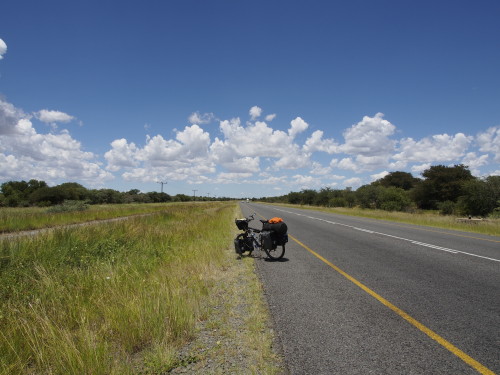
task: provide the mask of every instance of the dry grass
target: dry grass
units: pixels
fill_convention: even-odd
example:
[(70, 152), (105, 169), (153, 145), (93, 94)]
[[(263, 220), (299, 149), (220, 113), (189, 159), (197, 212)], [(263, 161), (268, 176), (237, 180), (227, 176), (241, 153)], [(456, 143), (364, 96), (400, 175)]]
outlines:
[(57, 230), (30, 238), (2, 240), (0, 256), (0, 374), (42, 373), (47, 374), (108, 374), (163, 373), (179, 365), (175, 355), (176, 349), (194, 335), (196, 321), (207, 314), (206, 305), (214, 286), (213, 276), (222, 266), (233, 233), (234, 203), (173, 204), (160, 214), (96, 226)]

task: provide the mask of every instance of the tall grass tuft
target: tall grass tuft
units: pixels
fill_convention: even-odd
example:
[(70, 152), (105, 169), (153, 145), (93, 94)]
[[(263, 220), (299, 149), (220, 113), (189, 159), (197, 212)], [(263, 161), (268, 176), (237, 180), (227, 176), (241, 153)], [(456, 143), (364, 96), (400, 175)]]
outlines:
[[(153, 364), (147, 358), (158, 358), (161, 352), (167, 360), (172, 357), (176, 347), (193, 335), (194, 324), (201, 314), (204, 299), (208, 298), (211, 285), (211, 275), (219, 269), (232, 232), (234, 203), (188, 203), (168, 206), (166, 211), (150, 216), (93, 226), (57, 230), (29, 238), (4, 240), (1, 244), (0, 265), (0, 374), (44, 373), (49, 374), (104, 374), (149, 373)], [(168, 364), (162, 363), (161, 370), (168, 371)]]

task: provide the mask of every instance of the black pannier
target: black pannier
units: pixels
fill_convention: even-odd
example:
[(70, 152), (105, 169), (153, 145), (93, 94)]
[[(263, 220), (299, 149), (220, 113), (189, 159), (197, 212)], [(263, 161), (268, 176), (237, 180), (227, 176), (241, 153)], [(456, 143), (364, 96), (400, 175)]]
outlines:
[(243, 238), (239, 237), (241, 238), (236, 238), (234, 241), (235, 251), (236, 253), (241, 255), (243, 252), (247, 251), (252, 252), (254, 248), (253, 241), (251, 237), (247, 237)]
[(269, 250), (277, 248), (275, 247), (273, 243), (273, 237), (271, 232), (269, 231), (262, 231), (261, 234), (261, 242), (262, 248), (265, 250)]
[(286, 234), (282, 235), (275, 232), (267, 231), (262, 231), (261, 234), (261, 240), (262, 248), (265, 250), (273, 250), (277, 248), (277, 246), (281, 246), (285, 245), (288, 241), (288, 235)]
[(235, 252), (238, 254), (242, 254), (244, 252), (243, 243), (243, 239), (240, 239), (238, 238), (234, 240)]
[(273, 240), (276, 244), (277, 245), (281, 245), (279, 246), (285, 245), (288, 241), (288, 235), (286, 234), (282, 235), (275, 233), (274, 236)]
[(280, 235), (284, 235), (287, 234), (287, 226), (285, 222), (271, 223), (265, 222), (267, 223), (263, 223), (263, 227), (262, 230), (265, 231), (271, 231)]

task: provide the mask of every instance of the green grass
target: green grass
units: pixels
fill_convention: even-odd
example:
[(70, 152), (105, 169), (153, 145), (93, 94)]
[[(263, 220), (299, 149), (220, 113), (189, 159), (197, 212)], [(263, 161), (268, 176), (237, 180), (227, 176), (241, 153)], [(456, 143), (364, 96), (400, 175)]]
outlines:
[(119, 222), (68, 229), (58, 229), (28, 238), (2, 240), (0, 257), (0, 374), (110, 374), (163, 373), (179, 365), (175, 353), (177, 347), (193, 337), (196, 320), (207, 314), (205, 301), (210, 298), (214, 272), (219, 272), (234, 231), (234, 203), (190, 203), (163, 206), (161, 213)]
[(434, 212), (425, 212), (427, 211), (413, 213), (397, 212), (391, 212), (382, 210), (353, 208), (328, 208), (316, 206), (293, 205), (287, 204), (277, 204), (281, 206), (328, 212), (338, 214), (363, 217), (419, 225), (448, 229), (477, 233), (498, 236), (500, 236), (500, 219), (490, 219), (479, 222), (474, 221), (470, 222), (459, 222), (457, 217), (440, 215)]
[(0, 208), (0, 233), (5, 232), (13, 232), (17, 231), (38, 229), (97, 220), (108, 219), (132, 215), (159, 212), (166, 209), (176, 203), (163, 204), (126, 204), (104, 205), (91, 205), (87, 210), (79, 211), (63, 211), (59, 212), (53, 209), (37, 207), (21, 208)]

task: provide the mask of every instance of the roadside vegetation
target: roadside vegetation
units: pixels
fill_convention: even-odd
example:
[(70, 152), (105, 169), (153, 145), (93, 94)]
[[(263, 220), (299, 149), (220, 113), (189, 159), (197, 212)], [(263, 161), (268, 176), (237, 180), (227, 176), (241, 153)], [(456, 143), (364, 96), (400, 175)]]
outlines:
[(146, 214), (163, 211), (174, 204), (157, 203), (153, 204), (126, 204), (116, 205), (112, 204), (96, 205), (88, 205), (81, 201), (67, 201), (61, 204), (49, 207), (30, 207), (16, 208), (6, 207), (0, 208), (0, 233), (5, 232), (12, 232), (26, 230), (38, 229), (98, 220), (102, 220), (134, 215)]
[[(455, 222), (457, 217), (495, 220), (500, 218), (500, 176), (491, 176), (484, 178), (475, 178), (464, 165), (447, 166), (438, 165), (430, 167), (422, 173), (423, 179), (416, 178), (406, 172), (393, 172), (370, 184), (361, 186), (355, 191), (349, 188), (343, 189), (323, 188), (318, 191), (310, 189), (306, 189), (299, 192), (291, 192), (285, 195), (277, 197), (264, 197), (257, 200), (272, 203), (280, 203), (333, 208), (343, 212), (377, 218), (403, 218), (413, 223), (423, 224)], [(432, 213), (450, 217), (439, 221), (433, 217)], [(382, 214), (381, 211), (403, 214)], [(463, 229), (460, 225), (456, 228)], [(450, 224), (444, 224), (447, 228)]]
[(225, 201), (230, 199), (226, 197), (209, 197), (201, 196), (197, 197), (180, 194), (173, 196), (163, 192), (150, 192), (144, 193), (137, 189), (133, 189), (126, 192), (122, 192), (111, 189), (88, 189), (78, 183), (72, 182), (68, 182), (53, 186), (49, 186), (45, 181), (41, 181), (34, 179), (27, 181), (11, 181), (5, 182), (0, 185), (0, 207), (29, 207), (33, 206), (44, 207), (59, 205), (67, 201), (81, 201), (87, 204), (119, 204), (142, 203), (188, 202), (193, 200), (202, 201)]
[(302, 209), (306, 209), (333, 213), (338, 214), (363, 217), (380, 220), (384, 220), (402, 223), (426, 226), (438, 228), (449, 229), (489, 235), (500, 236), (500, 218), (490, 218), (486, 220), (475, 220), (463, 219), (457, 220), (455, 216), (442, 215), (435, 211), (418, 211), (410, 213), (404, 212), (393, 212), (375, 209), (349, 208), (341, 208), (303, 205), (278, 204), (277, 205), (288, 207), (297, 207)]
[[(98, 225), (58, 229), (35, 236), (1, 240), (0, 271), (0, 374), (163, 374), (181, 367), (196, 366), (202, 369), (225, 355), (224, 348), (236, 348), (242, 341), (230, 343), (232, 330), (224, 325), (232, 315), (241, 332), (247, 332), (247, 344), (253, 342), (252, 350), (241, 352), (242, 358), (253, 355), (245, 361), (233, 361), (230, 370), (239, 373), (274, 373), (269, 367), (273, 359), (271, 337), (266, 322), (265, 306), (250, 262), (237, 262), (232, 245), (234, 218), (238, 213), (237, 205), (230, 202), (172, 204), (153, 215), (138, 217), (125, 221), (102, 223)], [(233, 300), (241, 286), (234, 286), (247, 278), (250, 282), (244, 295), (259, 309), (257, 315), (241, 308), (241, 304)], [(198, 336), (210, 337), (216, 331), (220, 338), (216, 341), (208, 340), (211, 347), (183, 352), (186, 345)], [(247, 315), (256, 318), (253, 332), (244, 326)], [(239, 275), (238, 280), (226, 279), (226, 275)], [(253, 350), (258, 344), (266, 350)]]

